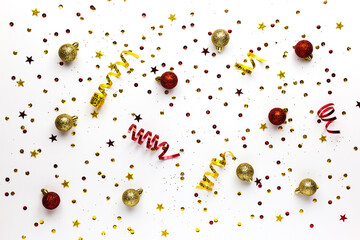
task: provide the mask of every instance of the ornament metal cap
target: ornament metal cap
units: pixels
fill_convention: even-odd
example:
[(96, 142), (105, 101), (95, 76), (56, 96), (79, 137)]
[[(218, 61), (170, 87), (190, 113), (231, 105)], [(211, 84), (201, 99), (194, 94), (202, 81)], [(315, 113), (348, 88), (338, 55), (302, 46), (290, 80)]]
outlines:
[(313, 59), (313, 54), (309, 54), (311, 55), (305, 58), (304, 59), (304, 60), (309, 61)]
[(43, 188), (44, 189), (41, 189), (42, 194), (45, 195), (48, 193), (48, 190)]
[(140, 196), (143, 192), (143, 190), (144, 189), (141, 188), (137, 189), (137, 190)]

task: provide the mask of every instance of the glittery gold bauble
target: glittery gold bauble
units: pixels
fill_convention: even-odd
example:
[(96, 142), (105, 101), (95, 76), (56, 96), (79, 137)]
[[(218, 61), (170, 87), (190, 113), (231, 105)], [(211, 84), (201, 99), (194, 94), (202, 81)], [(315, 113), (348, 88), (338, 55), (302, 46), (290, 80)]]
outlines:
[(305, 178), (307, 179), (304, 179), (300, 182), (299, 187), (295, 189), (295, 193), (297, 194), (301, 194), (300, 193), (306, 196), (310, 196), (314, 194), (317, 190), (318, 187), (315, 181), (309, 178)]
[(122, 200), (125, 205), (131, 207), (136, 206), (140, 200), (140, 195), (142, 194), (143, 190), (141, 188), (137, 190), (133, 189), (129, 189), (124, 192), (122, 196)]
[(212, 42), (215, 46), (218, 52), (220, 53), (223, 49), (228, 43), (230, 39), (228, 32), (222, 29), (218, 29), (214, 31), (211, 38)]
[(62, 60), (62, 61), (66, 62), (70, 62), (76, 59), (79, 44), (76, 42), (72, 44), (65, 44), (60, 47), (58, 52), (59, 56)]
[(75, 124), (75, 120), (76, 121), (78, 117), (76, 116), (71, 116), (67, 114), (62, 114), (58, 116), (55, 121), (55, 125), (57, 129), (63, 132), (69, 131)]
[(246, 163), (242, 163), (237, 167), (236, 172), (236, 174), (240, 180), (246, 181), (248, 182), (252, 182), (253, 178), (252, 178), (254, 174), (254, 170), (252, 166), (250, 164)]

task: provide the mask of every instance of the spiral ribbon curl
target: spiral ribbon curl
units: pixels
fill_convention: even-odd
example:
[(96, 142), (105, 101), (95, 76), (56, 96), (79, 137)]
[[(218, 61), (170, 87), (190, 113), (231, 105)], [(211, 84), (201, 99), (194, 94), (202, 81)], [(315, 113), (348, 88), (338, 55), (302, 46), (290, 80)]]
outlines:
[(99, 85), (98, 90), (101, 92), (95, 92), (90, 101), (91, 104), (98, 109), (100, 109), (104, 103), (105, 99), (106, 99), (107, 95), (105, 88), (109, 88), (112, 86), (112, 82), (110, 78), (110, 75), (115, 77), (118, 78), (121, 76), (121, 72), (119, 70), (117, 66), (118, 65), (122, 66), (126, 68), (130, 65), (129, 64), (126, 60), (123, 55), (124, 54), (130, 55), (136, 58), (139, 58), (139, 56), (129, 51), (122, 51), (120, 55), (122, 62), (117, 62), (113, 64), (111, 62), (109, 66), (111, 70), (115, 70), (115, 72), (110, 72), (106, 75), (107, 83), (101, 84)]
[(335, 116), (328, 118), (327, 118), (335, 112), (335, 110), (333, 106), (335, 104), (331, 103), (330, 103), (325, 105), (318, 110), (317, 114), (320, 118), (322, 121), (326, 121), (327, 122), (325, 126), (327, 132), (334, 134), (340, 134), (340, 130), (329, 130), (328, 128), (331, 123), (337, 119), (336, 116)]
[(243, 71), (243, 73), (247, 73), (251, 74), (251, 71), (256, 67), (255, 63), (253, 59), (254, 58), (259, 61), (262, 62), (267, 61), (265, 60), (261, 58), (260, 58), (251, 52), (250, 51), (247, 55), (252, 65), (252, 67), (246, 66), (237, 62), (235, 63), (235, 67), (238, 69)]
[(157, 150), (161, 148), (162, 148), (163, 152), (159, 155), (159, 160), (165, 160), (177, 157), (181, 156), (180, 155), (179, 153), (167, 156), (164, 156), (166, 152), (167, 152), (169, 148), (169, 144), (167, 142), (163, 142), (158, 145), (159, 139), (159, 135), (155, 134), (153, 138), (152, 137), (152, 132), (148, 131), (144, 134), (145, 131), (142, 127), (136, 135), (136, 125), (132, 124), (128, 130), (129, 134), (132, 130), (132, 140), (134, 141), (138, 141), (138, 145), (144, 143), (147, 138), (147, 140), (146, 147), (149, 149), (153, 149)]
[(210, 177), (216, 178), (220, 175), (219, 174), (215, 169), (213, 166), (214, 165), (221, 167), (225, 167), (226, 163), (226, 157), (225, 159), (226, 153), (230, 153), (232, 157), (233, 160), (236, 160), (236, 158), (233, 154), (232, 152), (228, 151), (221, 154), (219, 155), (223, 158), (221, 160), (219, 159), (213, 158), (211, 161), (210, 166), (210, 170), (213, 172), (205, 172), (205, 173), (202, 180), (196, 188), (199, 189), (204, 189), (210, 191), (212, 191), (214, 184), (207, 176), (212, 176)]

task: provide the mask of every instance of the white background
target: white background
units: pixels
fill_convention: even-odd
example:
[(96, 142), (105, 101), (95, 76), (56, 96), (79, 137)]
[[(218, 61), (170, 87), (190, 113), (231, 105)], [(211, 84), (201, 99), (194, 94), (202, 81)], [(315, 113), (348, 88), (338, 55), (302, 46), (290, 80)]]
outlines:
[[(358, 8), (356, 1), (283, 1), (134, 1), (34, 1), (1, 1), (0, 87), (2, 95), (0, 115), (0, 225), (1, 239), (72, 239), (163, 239), (160, 232), (167, 229), (169, 239), (212, 239), (228, 237), (234, 238), (301, 239), (358, 239), (360, 219), (359, 202), (359, 152), (353, 149), (360, 141), (358, 125), (360, 109), (356, 107), (356, 101), (360, 101), (357, 65), (359, 39), (355, 37), (358, 27), (355, 18)], [(104, 82), (109, 63), (120, 60), (119, 53), (127, 48), (140, 55), (140, 59), (127, 57), (133, 72), (129, 75), (123, 67), (119, 68), (122, 73), (120, 79), (114, 79), (107, 99), (97, 118), (91, 118), (92, 107), (89, 100), (99, 84)], [(159, 152), (152, 152), (132, 141), (126, 129), (133, 123), (160, 136), (160, 141), (167, 141), (170, 145), (169, 153), (177, 153), (183, 147), (181, 158), (158, 161)], [(224, 168), (215, 167), (220, 174), (213, 187), (219, 194), (195, 188), (213, 158), (230, 149), (238, 159), (234, 162), (230, 159)], [(334, 102), (336, 120), (329, 128), (342, 130), (340, 135), (326, 133), (325, 123), (317, 123), (316, 110), (330, 102)], [(212, 57), (211, 53), (216, 52), (207, 33), (219, 28), (232, 29), (230, 41), (222, 53)], [(258, 64), (252, 74), (244, 76), (232, 66), (237, 61), (242, 62), (250, 48), (267, 62)], [(238, 181), (234, 170), (242, 162), (248, 162), (255, 168), (255, 177), (262, 179), (262, 188)], [(303, 35), (320, 49), (314, 49), (314, 59), (308, 63), (296, 57), (292, 48)], [(74, 134), (58, 132), (54, 125), (55, 117), (61, 113), (80, 116)], [(77, 60), (60, 67), (57, 51), (63, 43), (80, 43)], [(294, 120), (284, 125), (281, 131), (269, 123), (267, 116), (272, 107), (289, 108), (288, 117)], [(169, 70), (172, 66), (179, 79), (178, 86), (167, 94), (154, 78)], [(61, 205), (51, 212), (42, 207), (40, 190), (44, 187), (61, 195)], [(140, 203), (131, 209), (124, 206), (120, 198), (124, 189), (140, 187), (144, 189)], [(312, 177), (320, 187), (313, 197), (295, 195), (294, 190), (302, 178)], [(36, 158), (30, 157), (30, 151), (41, 148), (41, 152)], [(141, 114), (143, 121), (135, 122), (132, 113)], [(70, 188), (62, 188), (63, 179), (70, 181)], [(101, 51), (105, 55), (100, 59), (95, 57), (95, 51)], [(20, 78), (25, 81), (24, 87), (18, 87), (16, 83)], [(31, 10), (37, 8), (40, 12), (39, 17), (33, 16)], [(35, 61), (28, 65), (25, 56), (32, 56)], [(163, 203), (164, 209), (160, 212), (156, 209), (157, 203)], [(177, 20), (171, 22), (167, 17), (175, 13)], [(287, 77), (280, 79), (277, 75), (281, 69)], [(49, 138), (52, 134), (57, 135), (57, 141), (52, 143)], [(125, 177), (129, 171), (135, 179), (128, 181)], [(336, 30), (336, 23), (341, 21), (345, 27)], [(155, 76), (150, 70), (155, 66), (160, 70)], [(24, 109), (27, 115), (24, 119), (17, 117)], [(322, 133), (328, 140), (322, 144), (319, 139)], [(268, 129), (260, 130), (260, 123), (267, 123)], [(106, 141), (115, 140), (114, 147), (108, 147)], [(237, 88), (244, 92), (240, 97), (234, 94)], [(266, 24), (264, 31), (258, 29), (258, 23)], [(79, 228), (73, 227), (73, 223), (77, 218), (80, 223)], [(280, 213), (284, 218), (281, 223), (275, 220)], [(44, 223), (35, 228), (34, 223), (44, 219)], [(5, 197), (4, 193), (13, 191), (16, 195)], [(269, 27), (277, 19), (281, 21), (273, 28)], [(210, 54), (202, 54), (203, 48), (209, 48)], [(287, 94), (282, 94), (278, 87), (282, 85)], [(185, 172), (184, 181), (180, 181), (180, 172)], [(348, 219), (344, 222), (339, 220), (344, 213)], [(99, 170), (106, 175), (105, 180), (98, 175)], [(285, 50), (289, 52), (286, 60), (282, 57)], [(22, 134), (21, 125), (26, 127), (27, 133)], [(131, 235), (127, 227), (134, 229), (135, 234)], [(94, 5), (97, 11), (92, 11), (89, 5)], [(82, 22), (76, 12), (85, 18)], [(273, 148), (264, 144), (269, 141)], [(216, 217), (218, 222), (210, 225)]]

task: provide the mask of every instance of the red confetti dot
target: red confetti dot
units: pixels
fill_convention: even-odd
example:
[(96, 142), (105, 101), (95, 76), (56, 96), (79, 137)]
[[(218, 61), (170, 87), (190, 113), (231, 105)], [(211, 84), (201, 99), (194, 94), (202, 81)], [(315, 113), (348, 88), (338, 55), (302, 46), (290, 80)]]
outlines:
[(265, 179), (268, 180), (269, 178), (268, 174), (266, 177), (265, 175)]
[(220, 134), (220, 131), (218, 130), (217, 129), (216, 134)]
[(172, 107), (173, 107), (173, 103), (170, 103), (169, 106)]
[(27, 206), (23, 206), (23, 210), (27, 210)]
[(60, 81), (59, 80), (57, 77), (53, 80), (56, 82)]
[(67, 28), (66, 33), (70, 33), (70, 29), (68, 29)]
[(279, 186), (277, 186), (277, 190), (281, 190), (281, 187)]
[(142, 46), (140, 46), (140, 50), (143, 50), (145, 48)]
[(226, 68), (229, 69), (230, 67), (229, 63), (227, 66), (226, 64)]
[(281, 162), (278, 160), (276, 163), (279, 165)]
[(247, 139), (246, 138), (245, 136), (241, 136), (243, 137), (241, 138), (243, 141)]
[(258, 205), (261, 206), (262, 204), (261, 200), (260, 202), (259, 200)]
[(198, 193), (195, 193), (194, 196), (197, 197), (198, 197)]
[(332, 204), (332, 200), (329, 200), (328, 203), (329, 204), (331, 205)]
[(212, 32), (208, 32), (208, 35), (211, 36), (212, 34)]
[(82, 180), (85, 181), (86, 179), (85, 175), (84, 177), (83, 175)]
[(239, 113), (238, 116), (241, 117), (244, 115), (241, 113)]
[(185, 50), (187, 50), (187, 46), (186, 45), (182, 48)]
[(285, 141), (285, 137), (282, 137), (281, 140), (284, 141)]
[(317, 123), (321, 123), (321, 120), (319, 119), (318, 118)]
[(183, 24), (182, 29), (185, 30), (186, 28), (185, 24), (184, 26)]
[(45, 12), (44, 14), (43, 12), (42, 17), (45, 18), (46, 16)]
[(329, 72), (329, 68), (325, 68), (325, 72)]
[(257, 47), (257, 51), (260, 51), (261, 49), (261, 47)]
[(265, 141), (265, 145), (269, 145), (269, 142), (267, 141)]
[(316, 28), (319, 29), (322, 27), (319, 25), (318, 24)]
[(326, 80), (328, 84), (329, 83), (332, 81), (329, 79)]
[(43, 42), (45, 42), (46, 44), (47, 40), (46, 37), (45, 39), (44, 37)]
[(11, 22), (9, 23), (10, 27), (13, 27), (15, 25), (13, 24), (15, 23)]
[(8, 197), (9, 195), (9, 193), (7, 192), (5, 192), (5, 196)]
[(313, 228), (314, 226), (314, 224), (310, 224), (310, 228)]
[(64, 64), (65, 63), (61, 61), (59, 62), (60, 66), (63, 66)]
[(334, 73), (333, 72), (331, 76), (334, 77), (337, 75)]
[(14, 76), (12, 76), (11, 79), (14, 80), (17, 78)]
[(38, 227), (38, 223), (36, 221), (34, 224), (35, 227)]
[(150, 90), (148, 90), (147, 93), (150, 94), (153, 92)]
[(56, 168), (59, 166), (56, 164), (54, 164), (53, 167)]
[(181, 65), (182, 65), (182, 61), (179, 61), (178, 64)]
[(231, 28), (230, 30), (229, 28), (228, 33), (231, 34), (232, 32)]
[(331, 89), (329, 92), (328, 90), (328, 94), (331, 95), (332, 93)]
[(55, 32), (54, 35), (55, 36), (57, 37), (58, 36), (58, 32)]
[(191, 23), (190, 26), (193, 27), (196, 25), (193, 23)]
[(79, 78), (79, 80), (77, 81), (82, 82), (83, 80), (83, 78)]
[(216, 53), (212, 53), (212, 57), (216, 57)]
[(134, 87), (138, 87), (138, 83), (134, 83)]
[(247, 145), (245, 144), (244, 143), (243, 148), (247, 148)]
[(333, 52), (333, 50), (329, 50), (329, 53), (332, 54)]
[(285, 214), (286, 216), (290, 216), (288, 215), (291, 213), (287, 212)]
[(37, 78), (40, 79), (41, 79), (41, 75), (37, 75)]
[(207, 68), (205, 71), (204, 69), (204, 73), (207, 74), (208, 72)]
[(325, 42), (323, 42), (322, 41), (321, 46), (325, 46)]
[(142, 13), (142, 17), (145, 18), (146, 17), (146, 13)]
[(190, 115), (190, 113), (186, 113), (186, 116), (189, 117)]
[(210, 114), (210, 111), (208, 110), (207, 109), (206, 114)]
[(260, 215), (259, 218), (262, 219), (265, 217), (262, 215)]
[(5, 179), (6, 182), (9, 182), (10, 180), (9, 176), (8, 178), (7, 176)]
[(164, 67), (167, 65), (164, 63), (161, 64), (163, 68)]
[(210, 96), (209, 94), (208, 99), (211, 100), (212, 98), (211, 94)]
[(214, 128), (212, 129), (216, 129), (217, 125), (214, 124), (212, 127)]
[(217, 74), (217, 78), (221, 78), (221, 74)]
[(90, 7), (91, 10), (96, 10), (96, 9), (92, 4)]
[(213, 221), (210, 221), (209, 224), (212, 225), (213, 225)]
[(196, 43), (198, 40), (196, 39), (192, 40)]
[(27, 132), (26, 128), (25, 130), (24, 128), (23, 133), (26, 134)]
[(81, 16), (81, 14), (82, 13), (78, 12), (77, 11), (76, 16), (80, 17), (78, 16)]
[(269, 26), (274, 27), (276, 25), (273, 23)]

